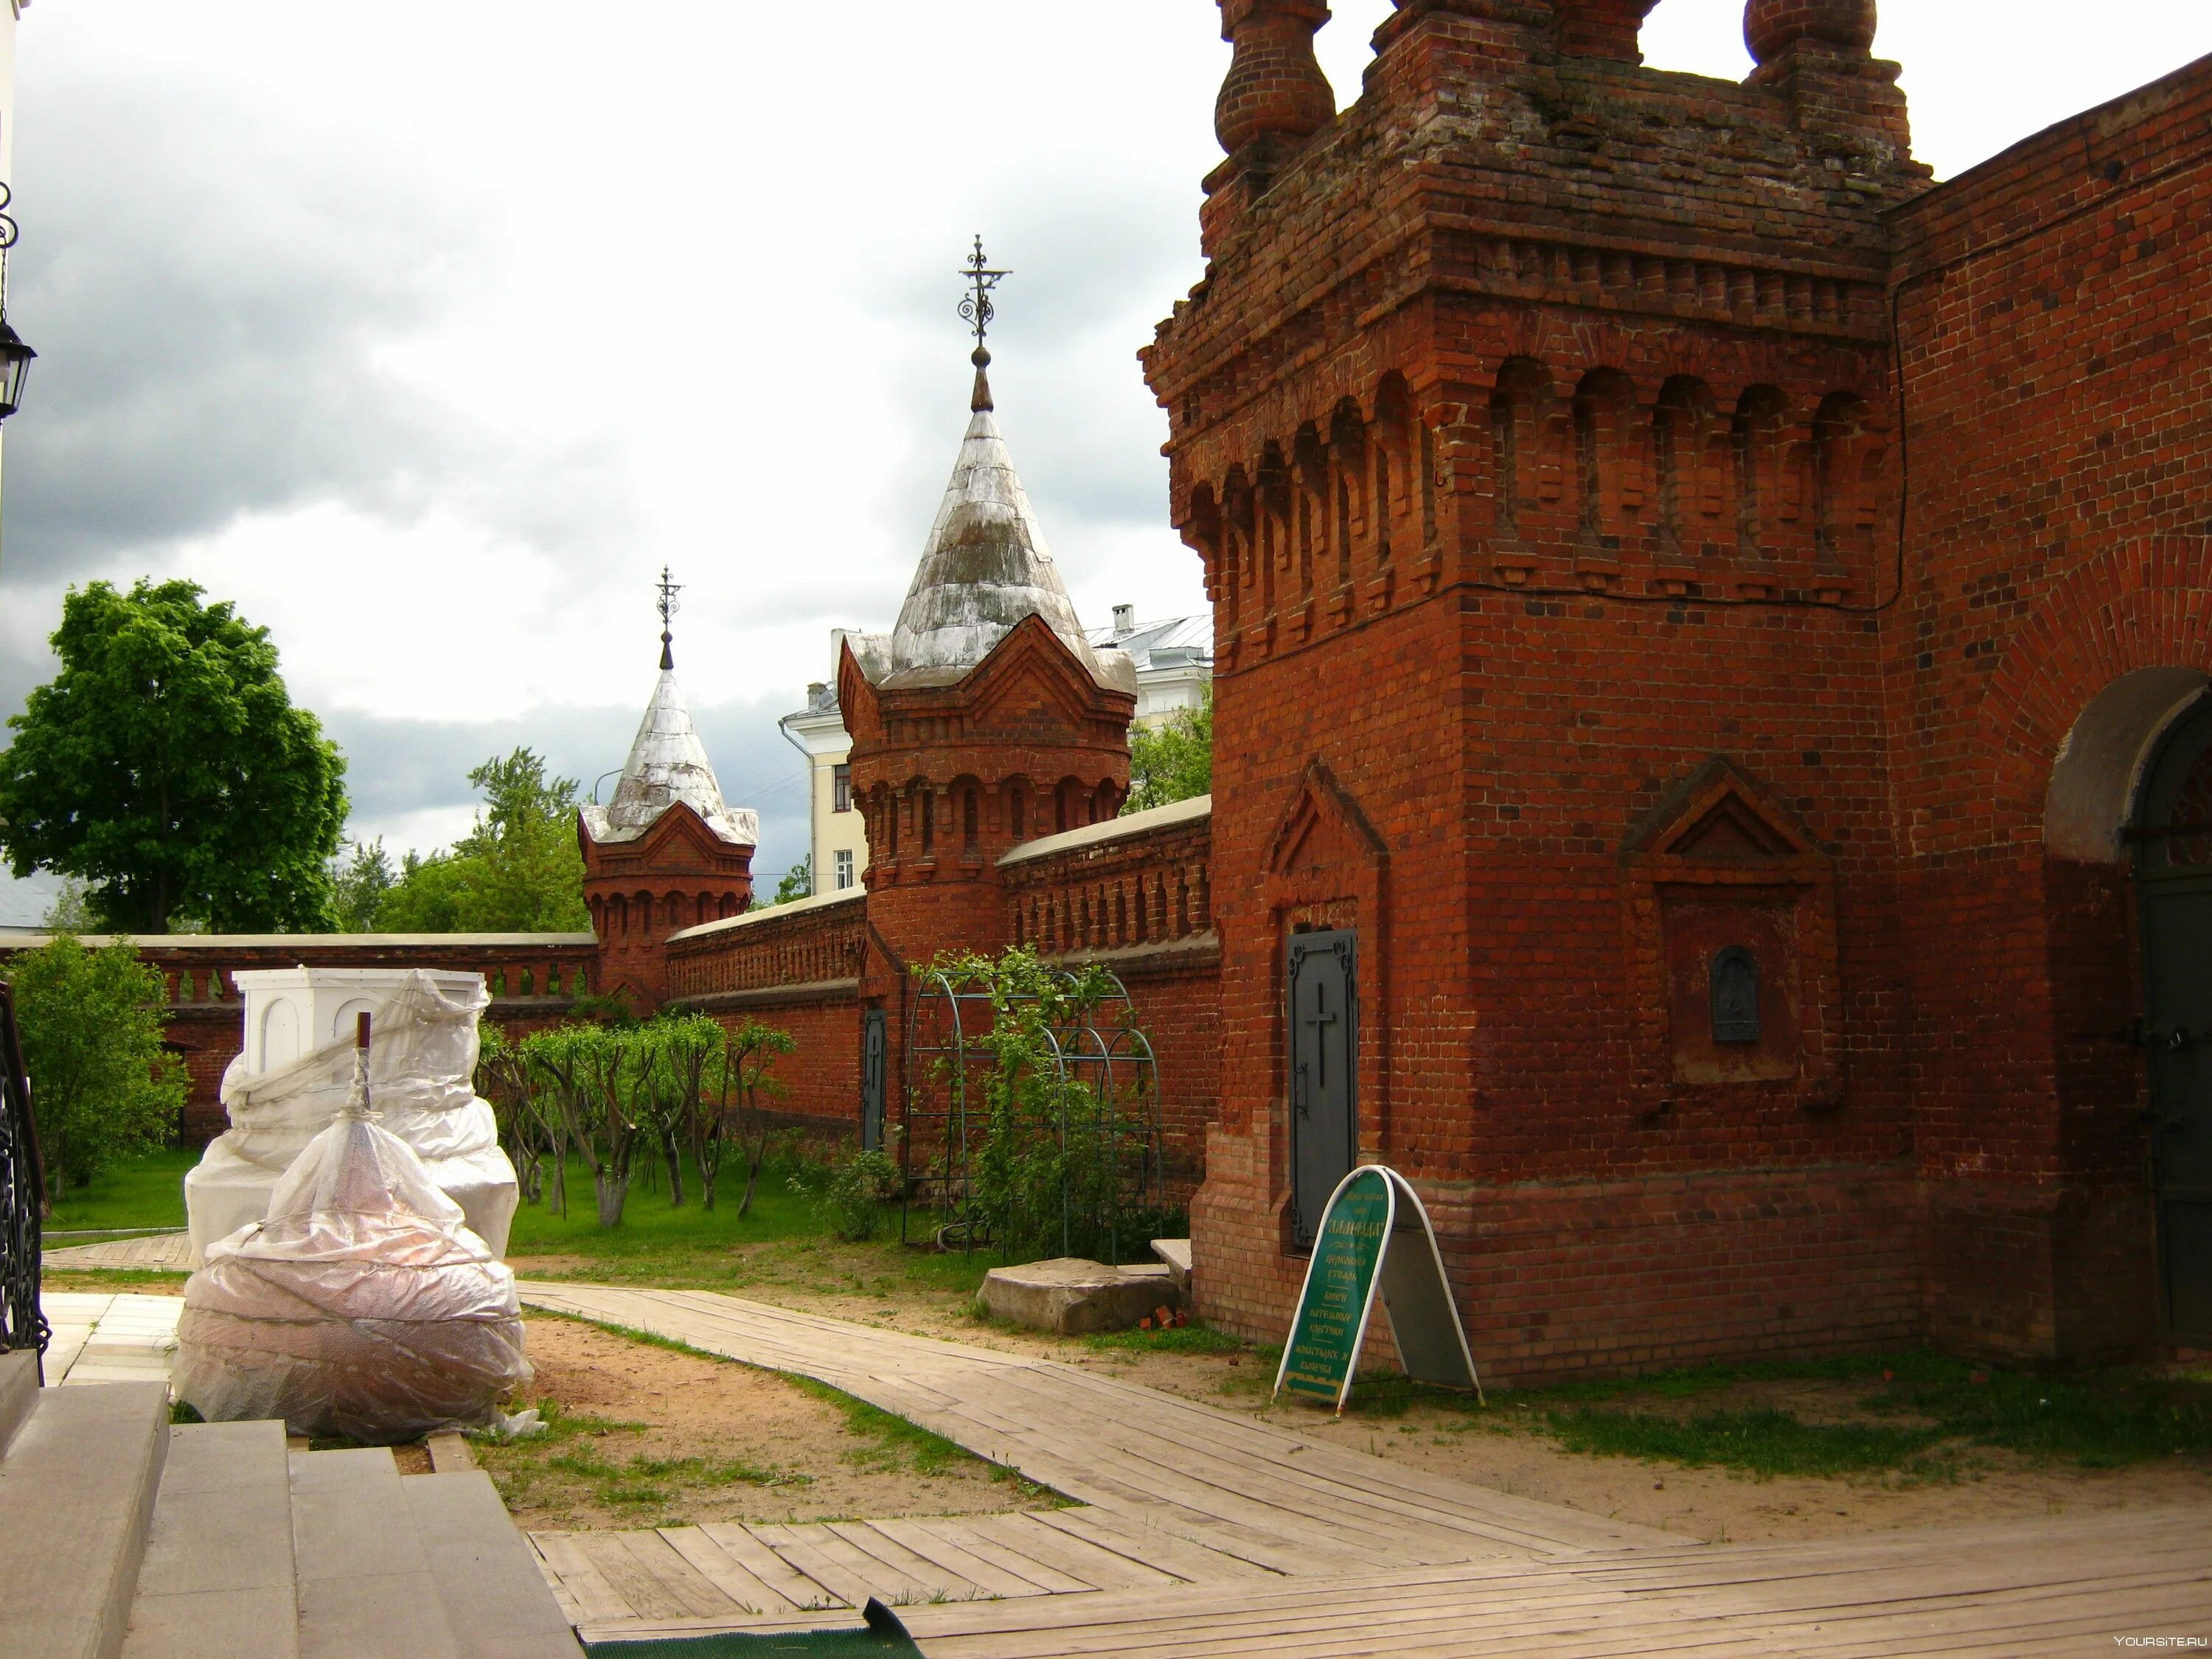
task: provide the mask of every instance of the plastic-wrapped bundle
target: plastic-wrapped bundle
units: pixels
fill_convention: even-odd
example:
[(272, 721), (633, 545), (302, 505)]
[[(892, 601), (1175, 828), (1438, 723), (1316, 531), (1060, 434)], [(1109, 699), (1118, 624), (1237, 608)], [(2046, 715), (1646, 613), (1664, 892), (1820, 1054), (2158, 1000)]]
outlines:
[(172, 1379), (179, 1395), (210, 1421), (282, 1418), (293, 1431), (371, 1443), (403, 1442), (437, 1428), (495, 1424), (501, 1396), (532, 1378), (513, 1277), (439, 1188), (414, 1151), (368, 1114), (364, 1060), (347, 1110), (308, 1144), (275, 1188), (268, 1218), (210, 1246), (205, 1265), (188, 1280)]
[[(427, 973), (412, 972), (376, 1016), (369, 1073), (384, 1126), (417, 1152), (434, 1184), (460, 1205), (471, 1227), (501, 1255), (518, 1201), (516, 1173), (498, 1140), (493, 1109), (474, 1093), (472, 1079), (479, 1051), (478, 1019), (489, 998), (480, 981), (462, 996), (447, 996)], [(330, 1124), (346, 1097), (355, 1064), (353, 1043), (342, 1039), (263, 1073), (246, 1073), (242, 1054), (227, 1069), (220, 1091), (232, 1126), (212, 1143), (185, 1182), (194, 1263), (205, 1258), (210, 1243), (269, 1213), (275, 1186), (312, 1138)]]

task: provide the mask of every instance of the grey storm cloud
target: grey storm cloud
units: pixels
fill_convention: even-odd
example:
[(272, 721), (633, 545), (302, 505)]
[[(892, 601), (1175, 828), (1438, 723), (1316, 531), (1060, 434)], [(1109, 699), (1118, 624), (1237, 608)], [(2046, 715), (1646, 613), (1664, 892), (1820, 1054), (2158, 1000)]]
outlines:
[(27, 227), (13, 270), (11, 305), (41, 354), (33, 383), (38, 418), (15, 423), (8, 441), (6, 575), (52, 577), (220, 527), (243, 513), (330, 498), (400, 518), (458, 495), (480, 514), (538, 541), (585, 538), (611, 518), (618, 465), (581, 441), (566, 453), (526, 455), (381, 364), (388, 346), (447, 314), (491, 263), (465, 187), (391, 167), (388, 149), (368, 133), (305, 134), (264, 124), (191, 79), (106, 72), (68, 58), (22, 76), (22, 122), (37, 141), (21, 143), (15, 212)]

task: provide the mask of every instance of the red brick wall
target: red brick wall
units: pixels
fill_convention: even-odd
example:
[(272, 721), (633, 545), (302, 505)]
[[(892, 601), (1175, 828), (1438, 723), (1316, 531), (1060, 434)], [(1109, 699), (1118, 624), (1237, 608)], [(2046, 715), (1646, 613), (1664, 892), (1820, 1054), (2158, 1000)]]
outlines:
[[(1893, 73), (1842, 44), (1778, 56), (1747, 88), (1565, 59), (1510, 7), (1408, 7), (1384, 27), (1364, 100), (1307, 143), (1252, 144), (1208, 179), (1206, 280), (1162, 327), (1146, 369), (1170, 415), (1175, 518), (1205, 564), (1219, 641), (1213, 904), (1222, 942), (1223, 1103), (1196, 1215), (1202, 1306), (1241, 1329), (1280, 1331), (1298, 1264), (1286, 1255), (1280, 951), (1290, 927), (1355, 926), (1362, 934), (1361, 1152), (1408, 1169), (1434, 1200), (1474, 1326), (1509, 1373), (1897, 1340), (1917, 1324), (1952, 1345), (2021, 1353), (2112, 1353), (2142, 1344), (2150, 1285), (2135, 1062), (2111, 1037), (2132, 1000), (2117, 816), (2103, 867), (2047, 861), (2040, 831), (2060, 749), (2092, 701), (2130, 672), (2208, 666), (2203, 495), (2208, 374), (2203, 178), (2209, 68), (2198, 65), (1929, 193), (1907, 156)], [(1788, 1042), (1732, 1073), (1678, 1033), (1721, 935), (1750, 930), (1789, 962)], [(1737, 793), (1703, 829), (1680, 797), (1703, 780)], [(1799, 185), (1747, 194), (1752, 173)]]
[[(1915, 486), (1907, 527), (1912, 580), (1884, 639), (1895, 720), (1896, 790), (1905, 837), (1904, 948), (1911, 975), (1931, 1332), (1945, 1340), (2021, 1353), (2138, 1352), (2157, 1328), (2138, 1057), (2113, 1038), (2136, 1015), (2132, 902), (2119, 840), (2125, 792), (2107, 803), (2102, 855), (2045, 845), (2060, 755), (2100, 696), (2148, 671), (2212, 670), (2212, 560), (2203, 481), (2212, 465), (2212, 59), (2042, 134), (1934, 192), (1900, 214), (1897, 298)], [(2191, 682), (2160, 678), (2114, 734), (2142, 744)]]

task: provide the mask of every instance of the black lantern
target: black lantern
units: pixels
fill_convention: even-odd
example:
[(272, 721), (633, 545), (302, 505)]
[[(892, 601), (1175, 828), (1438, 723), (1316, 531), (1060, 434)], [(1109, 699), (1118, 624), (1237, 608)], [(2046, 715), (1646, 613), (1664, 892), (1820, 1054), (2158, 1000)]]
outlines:
[(38, 356), (5, 320), (7, 256), (17, 240), (17, 224), (5, 210), (12, 201), (12, 192), (5, 183), (0, 183), (0, 422), (12, 415), (20, 406), (29, 364)]
[(37, 355), (6, 321), (3, 314), (0, 314), (0, 421), (3, 421), (19, 408), (29, 365)]

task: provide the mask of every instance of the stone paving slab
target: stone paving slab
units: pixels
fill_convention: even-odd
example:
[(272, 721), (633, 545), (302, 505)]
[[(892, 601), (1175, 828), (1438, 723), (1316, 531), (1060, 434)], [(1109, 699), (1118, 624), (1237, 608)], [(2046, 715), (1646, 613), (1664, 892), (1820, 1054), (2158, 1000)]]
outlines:
[(184, 1307), (181, 1297), (137, 1294), (47, 1291), (41, 1295), (41, 1307), (54, 1333), (45, 1359), (48, 1385), (133, 1381), (167, 1382), (177, 1343), (176, 1328)]

